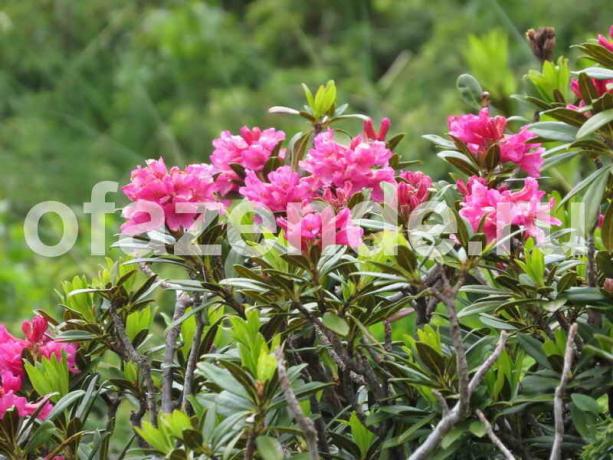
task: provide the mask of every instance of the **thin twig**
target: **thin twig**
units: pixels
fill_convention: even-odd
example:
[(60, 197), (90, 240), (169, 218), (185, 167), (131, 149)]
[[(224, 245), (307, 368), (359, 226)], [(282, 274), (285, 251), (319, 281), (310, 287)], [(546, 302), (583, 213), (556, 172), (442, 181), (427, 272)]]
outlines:
[(163, 360), (161, 368), (162, 372), (162, 400), (161, 407), (163, 413), (171, 413), (174, 407), (172, 398), (174, 357), (175, 354), (176, 344), (180, 329), (180, 325), (178, 321), (184, 314), (187, 307), (193, 304), (193, 298), (178, 289), (176, 292), (176, 302), (171, 325), (166, 334), (165, 349)]
[(449, 412), (442, 418), (428, 437), (410, 456), (408, 460), (420, 460), (429, 458), (429, 454), (438, 446), (444, 437), (454, 426), (465, 418), (467, 409), (470, 405), (470, 398), (489, 369), (499, 357), (505, 346), (507, 338), (507, 334), (503, 331), (500, 336), (496, 348), (487, 360), (483, 362), (468, 384), (468, 392), (467, 399), (463, 400), (461, 395), (459, 400)]
[(138, 264), (141, 271), (146, 275), (150, 277), (157, 277), (159, 280), (159, 286), (163, 288), (164, 289), (170, 290), (175, 289), (167, 281), (160, 278), (159, 279), (159, 275), (152, 270), (148, 263), (144, 262), (142, 262)]
[[(134, 362), (139, 368), (142, 374), (145, 385), (146, 401), (147, 409), (149, 410), (152, 423), (157, 426), (157, 406), (155, 398), (155, 387), (151, 375), (151, 363), (145, 356), (140, 354), (135, 348), (127, 335), (123, 321), (117, 312), (114, 305), (110, 305), (109, 312), (115, 331), (120, 344), (124, 359)], [(143, 412), (140, 417), (145, 414)]]
[(197, 324), (195, 333), (193, 338), (186, 368), (183, 389), (181, 406), (183, 411), (187, 410), (188, 399), (193, 392), (193, 385), (196, 367), (198, 362), (201, 344), (202, 336), (205, 324), (201, 314), (196, 315)]
[(404, 318), (409, 315), (415, 313), (415, 309), (411, 307), (407, 307), (400, 310), (390, 316), (387, 320), (387, 322), (394, 322)]
[(287, 373), (283, 351), (280, 346), (275, 352), (277, 363), (278, 379), (286, 401), (288, 404), (288, 409), (302, 431), (304, 435), (308, 448), (311, 460), (319, 460), (317, 433), (314, 423), (310, 418), (306, 417), (301, 408), (298, 400), (292, 389)]
[(463, 344), (460, 326), (455, 303), (456, 296), (464, 281), (465, 273), (461, 272), (455, 286), (451, 286), (444, 270), (440, 270), (443, 281), (443, 291), (440, 291), (433, 286), (431, 289), (435, 296), (446, 305), (449, 317), (451, 336), (455, 351), (457, 368), (459, 385), (459, 399), (462, 404), (460, 406), (461, 415), (466, 415), (467, 407), (465, 403), (469, 401), (469, 390), (468, 386), (469, 380), (469, 372), (465, 349)]
[(574, 339), (577, 332), (577, 323), (573, 323), (568, 332), (566, 347), (565, 352), (563, 369), (559, 385), (556, 387), (554, 399), (555, 436), (550, 456), (550, 460), (561, 460), (561, 455), (562, 444), (564, 433), (564, 403), (563, 398), (568, 381), (570, 377), (574, 351)]
[(494, 432), (493, 427), (487, 419), (484, 414), (481, 410), (477, 409), (476, 413), (478, 417), (485, 427), (488, 435), (493, 444), (495, 444), (502, 453), (507, 460), (515, 460), (515, 458), (511, 452)]
[(506, 331), (502, 331), (494, 351), (480, 366), (477, 371), (472, 378), (469, 383), (469, 393), (472, 395), (484, 377), (486, 373), (496, 361), (502, 352), (506, 344), (507, 339), (508, 335)]
[(387, 352), (391, 352), (392, 350), (392, 328), (391, 323), (388, 319), (384, 322), (385, 336), (385, 343), (384, 347)]
[(447, 415), (449, 412), (449, 408), (447, 403), (445, 399), (440, 392), (436, 390), (432, 390), (432, 392), (436, 398), (442, 411), (443, 416)]

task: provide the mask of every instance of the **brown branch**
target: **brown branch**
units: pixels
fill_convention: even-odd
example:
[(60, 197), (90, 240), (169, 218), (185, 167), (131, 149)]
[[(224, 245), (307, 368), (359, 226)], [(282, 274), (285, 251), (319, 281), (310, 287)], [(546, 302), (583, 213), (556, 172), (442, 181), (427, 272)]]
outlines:
[(384, 322), (385, 336), (384, 347), (387, 352), (391, 352), (392, 350), (392, 328), (391, 323), (388, 319)]
[(515, 460), (515, 458), (511, 452), (494, 432), (493, 427), (487, 419), (484, 414), (481, 410), (477, 409), (476, 413), (478, 417), (485, 427), (488, 435), (493, 444), (495, 444), (502, 453), (507, 460)]
[(453, 288), (450, 284), (444, 270), (440, 270), (443, 282), (443, 292), (433, 286), (431, 289), (433, 293), (438, 299), (444, 303), (447, 308), (449, 318), (451, 335), (452, 340), (455, 351), (459, 385), (459, 400), (462, 404), (460, 406), (461, 416), (466, 415), (467, 407), (466, 402), (469, 401), (469, 371), (465, 349), (463, 344), (460, 326), (455, 303), (455, 298), (461, 287), (465, 277), (465, 273), (461, 272), (459, 278)]
[(311, 460), (319, 460), (317, 432), (314, 423), (310, 418), (306, 417), (301, 408), (298, 400), (292, 389), (287, 373), (283, 351), (280, 346), (275, 352), (277, 363), (278, 379), (286, 401), (287, 402), (289, 411), (296, 421), (303, 433), (307, 444)]
[(562, 444), (564, 433), (564, 416), (563, 418), (564, 406), (563, 398), (568, 381), (570, 377), (574, 351), (574, 339), (577, 332), (577, 323), (573, 323), (568, 332), (566, 347), (565, 352), (563, 369), (559, 385), (556, 387), (554, 399), (554, 409), (555, 431), (554, 440), (550, 456), (550, 460), (561, 460), (561, 455)]
[(440, 392), (436, 390), (432, 390), (432, 392), (436, 398), (438, 403), (441, 408), (441, 409), (443, 416), (447, 415), (449, 412), (449, 408), (447, 403), (445, 399)]
[(186, 368), (183, 389), (181, 406), (183, 411), (187, 410), (188, 399), (193, 392), (193, 385), (196, 367), (198, 362), (201, 344), (202, 336), (205, 324), (201, 314), (199, 313), (196, 318), (197, 324), (195, 333), (193, 338)]
[(475, 374), (472, 378), (469, 383), (469, 393), (472, 395), (484, 377), (486, 373), (489, 369), (493, 365), (500, 355), (505, 347), (508, 336), (507, 331), (502, 331), (497, 344), (495, 348), (493, 353), (482, 363)]
[(477, 371), (468, 384), (468, 393), (464, 401), (461, 394), (459, 400), (454, 406), (439, 422), (424, 442), (410, 455), (409, 460), (421, 460), (429, 458), (429, 454), (438, 446), (444, 437), (454, 426), (465, 418), (467, 410), (470, 408), (470, 398), (489, 369), (499, 357), (503, 350), (507, 339), (507, 334), (503, 331), (500, 336), (499, 340), (495, 349), (488, 359), (481, 364)]
[[(151, 375), (151, 363), (145, 356), (140, 354), (135, 348), (127, 335), (123, 321), (116, 310), (116, 306), (111, 303), (109, 313), (120, 345), (120, 349), (124, 359), (134, 362), (138, 367), (142, 374), (145, 385), (145, 397), (147, 409), (150, 413), (151, 420), (154, 425), (157, 425), (157, 406), (155, 398), (155, 387)], [(140, 420), (144, 414), (143, 408), (141, 403), (141, 409), (139, 412), (139, 420), (132, 420), (140, 422)]]
[(400, 310), (390, 316), (387, 320), (387, 322), (394, 322), (404, 318), (409, 315), (415, 313), (415, 309), (411, 307), (407, 307)]
[(161, 367), (162, 373), (162, 401), (161, 406), (162, 412), (167, 413), (172, 412), (174, 404), (172, 399), (174, 356), (175, 354), (176, 344), (180, 329), (180, 324), (175, 324), (184, 314), (187, 307), (193, 304), (193, 299), (183, 291), (176, 290), (176, 302), (171, 325), (166, 333), (165, 350)]
[(152, 270), (148, 263), (144, 262), (142, 262), (138, 264), (138, 265), (141, 271), (146, 275), (150, 277), (157, 277), (159, 280), (159, 286), (163, 288), (164, 289), (171, 290), (174, 288), (167, 281), (160, 278), (159, 279), (159, 275)]

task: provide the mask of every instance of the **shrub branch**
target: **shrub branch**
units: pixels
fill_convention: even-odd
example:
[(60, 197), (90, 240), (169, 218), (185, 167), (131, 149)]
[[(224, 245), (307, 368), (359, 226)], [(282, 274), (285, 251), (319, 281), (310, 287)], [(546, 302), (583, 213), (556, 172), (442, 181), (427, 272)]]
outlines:
[(577, 323), (573, 323), (568, 332), (567, 340), (564, 358), (564, 362), (562, 374), (559, 385), (556, 387), (554, 399), (554, 409), (555, 431), (554, 440), (550, 456), (550, 460), (560, 460), (562, 444), (564, 433), (564, 405), (563, 398), (570, 375), (574, 352), (574, 339), (577, 332)]

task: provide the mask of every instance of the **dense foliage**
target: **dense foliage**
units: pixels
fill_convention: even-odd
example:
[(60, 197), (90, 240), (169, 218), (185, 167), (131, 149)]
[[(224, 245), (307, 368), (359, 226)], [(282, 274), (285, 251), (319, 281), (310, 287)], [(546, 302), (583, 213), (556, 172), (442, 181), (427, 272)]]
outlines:
[[(59, 320), (42, 311), (22, 325), (23, 339), (0, 327), (0, 454), (10, 459), (160, 458), (313, 458), (568, 458), (605, 459), (612, 455), (613, 267), (613, 89), (613, 41), (606, 35), (577, 46), (592, 65), (572, 73), (565, 58), (551, 62), (554, 31), (540, 28), (527, 34), (535, 54), (543, 61), (541, 70), (528, 73), (531, 91), (521, 99), (534, 106), (534, 120), (496, 114), (495, 95), (484, 91), (476, 78), (466, 74), (457, 79), (460, 92), (475, 113), (449, 116), (447, 135), (426, 135), (440, 150), (437, 157), (451, 167), (453, 182), (434, 180), (396, 153), (403, 138), (385, 117), (378, 125), (364, 115), (347, 113), (332, 81), (312, 91), (304, 84), (306, 104), (298, 108), (274, 106), (270, 113), (302, 120), (303, 130), (290, 136), (280, 129), (241, 128), (237, 134), (227, 130), (214, 140), (211, 162), (168, 167), (161, 158), (137, 167), (122, 190), (131, 203), (123, 210), (122, 238), (115, 244), (131, 256), (107, 263), (95, 277), (78, 276), (62, 284)], [(541, 173), (568, 160), (583, 164), (592, 171), (564, 195), (546, 193)], [(363, 129), (352, 135), (336, 126), (355, 126), (359, 121)]]

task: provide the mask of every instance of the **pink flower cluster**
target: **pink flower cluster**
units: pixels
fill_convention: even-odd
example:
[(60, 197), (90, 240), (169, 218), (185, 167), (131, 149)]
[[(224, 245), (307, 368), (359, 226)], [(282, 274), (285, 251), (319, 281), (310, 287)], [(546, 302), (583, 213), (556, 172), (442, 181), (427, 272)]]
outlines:
[(270, 210), (274, 212), (286, 211), (288, 204), (293, 203), (308, 203), (314, 198), (315, 188), (313, 182), (310, 178), (302, 177), (289, 166), (281, 166), (267, 175), (267, 182), (260, 179), (254, 171), (247, 171), (245, 179), (245, 185), (239, 189), (241, 195), (253, 202), (262, 204)]
[[(274, 151), (278, 148), (280, 160), (284, 158), (284, 151), (280, 146), (286, 134), (272, 128), (264, 129), (243, 127), (238, 136), (226, 131), (213, 141), (214, 150), (211, 156), (212, 165), (204, 164), (189, 165), (184, 170), (176, 167), (167, 168), (162, 159), (148, 161), (145, 167), (138, 167), (131, 173), (131, 182), (122, 189), (132, 203), (123, 210), (125, 222), (122, 226), (123, 234), (134, 235), (165, 227), (174, 232), (184, 231), (189, 228), (202, 210), (190, 209), (190, 204), (207, 203), (206, 207), (222, 208), (229, 194), (237, 191), (251, 202), (261, 204), (273, 212), (281, 214), (278, 221), (288, 236), (299, 234), (311, 244), (321, 244), (327, 230), (327, 213), (315, 210), (312, 204), (318, 201), (330, 205), (337, 213), (332, 219), (332, 228), (336, 228), (336, 243), (354, 245), (361, 237), (363, 231), (351, 224), (351, 214), (347, 206), (354, 195), (367, 189), (371, 190), (373, 199), (380, 201), (383, 197), (382, 182), (390, 183), (396, 188), (401, 212), (406, 216), (428, 197), (431, 179), (423, 173), (404, 171), (397, 180), (390, 162), (393, 153), (387, 146), (385, 139), (390, 127), (390, 119), (384, 118), (377, 130), (370, 119), (364, 122), (363, 132), (344, 145), (336, 140), (333, 129), (327, 130), (315, 136), (313, 146), (300, 164), (301, 171), (295, 171), (289, 166), (282, 166), (265, 174), (263, 169)], [(288, 214), (288, 206), (296, 204), (305, 208), (296, 222)], [(240, 177), (232, 165), (240, 165), (245, 171), (244, 177)]]
[(500, 149), (500, 158), (502, 162), (510, 162), (515, 164), (522, 170), (532, 177), (539, 177), (544, 161), (542, 157), (544, 150), (539, 143), (529, 142), (537, 136), (526, 128), (521, 128), (518, 133), (504, 134), (508, 121), (505, 117), (501, 116), (490, 117), (488, 108), (482, 108), (478, 115), (470, 114), (448, 117), (448, 124), (449, 134), (464, 144), (474, 157), (479, 159), (485, 156), (489, 148), (497, 144)]
[[(145, 167), (138, 167), (131, 173), (131, 182), (122, 188), (123, 193), (133, 202), (122, 211), (126, 221), (120, 229), (124, 234), (133, 235), (158, 229), (165, 223), (168, 228), (173, 231), (185, 230), (191, 226), (201, 210), (193, 209), (182, 209), (181, 204), (209, 203), (214, 201), (217, 187), (214, 177), (214, 168), (207, 164), (195, 164), (183, 169), (177, 167), (167, 168), (163, 159), (157, 160), (148, 160)], [(153, 217), (151, 203), (160, 207), (164, 211), (159, 222)]]
[(396, 188), (399, 210), (401, 216), (403, 221), (407, 219), (411, 212), (428, 199), (429, 195), (429, 190), (432, 186), (432, 179), (423, 173), (418, 171), (405, 171), (400, 173)]
[[(348, 146), (336, 141), (333, 130), (327, 130), (315, 136), (313, 145), (300, 165), (304, 176), (287, 166), (283, 166), (269, 173), (265, 180), (252, 170), (247, 173), (244, 186), (239, 189), (240, 194), (255, 203), (260, 203), (274, 212), (287, 212), (287, 217), (281, 216), (277, 221), (285, 231), (287, 239), (296, 247), (299, 240), (303, 242), (301, 246), (312, 244), (341, 244), (355, 247), (360, 244), (363, 230), (351, 223), (351, 212), (347, 207), (350, 200), (354, 195), (367, 189), (371, 190), (373, 199), (380, 201), (383, 197), (382, 182), (388, 182), (396, 187), (399, 205), (407, 217), (411, 210), (427, 199), (432, 181), (428, 176), (418, 172), (403, 172), (396, 182), (395, 173), (389, 162), (393, 154), (386, 144), (385, 139), (391, 122), (385, 117), (376, 131), (370, 119), (365, 122), (363, 132), (351, 140)], [(336, 215), (328, 208), (321, 211), (316, 209), (315, 201), (330, 206), (337, 211)]]
[(214, 150), (211, 156), (212, 164), (192, 164), (183, 169), (177, 167), (167, 168), (163, 160), (148, 160), (145, 167), (138, 167), (132, 171), (130, 183), (121, 189), (132, 203), (123, 210), (125, 221), (121, 228), (122, 233), (129, 235), (137, 235), (165, 227), (174, 232), (184, 231), (189, 229), (204, 208), (220, 209), (222, 205), (221, 199), (229, 193), (238, 190), (240, 178), (230, 165), (238, 164), (248, 171), (261, 171), (277, 145), (285, 139), (285, 133), (271, 128), (265, 130), (243, 127), (240, 131), (240, 135), (233, 135), (225, 130), (221, 136), (213, 141)]
[[(22, 331), (26, 339), (19, 339), (12, 336), (7, 330), (4, 325), (0, 325), (0, 420), (8, 410), (15, 409), (20, 417), (30, 415), (39, 409), (41, 403), (30, 403), (26, 397), (17, 394), (22, 390), (25, 377), (22, 354), (27, 349), (35, 359), (56, 357), (57, 358), (66, 358), (70, 372), (77, 373), (76, 359), (77, 345), (69, 343), (58, 343), (47, 336), (48, 323), (44, 317), (37, 315), (30, 321), (25, 321), (22, 325)], [(50, 402), (45, 402), (37, 417), (44, 419), (52, 408)]]
[(346, 245), (356, 248), (362, 243), (363, 229), (353, 224), (351, 220), (351, 211), (345, 207), (335, 214), (332, 208), (327, 207), (320, 211), (316, 210), (314, 206), (307, 206), (302, 214), (299, 207), (289, 207), (287, 219), (282, 217), (278, 218), (279, 225), (285, 230), (286, 238), (292, 246), (306, 250), (314, 240), (323, 247), (332, 244)]
[[(220, 137), (213, 141), (214, 150), (211, 156), (211, 161), (213, 165), (220, 174), (217, 181), (221, 192), (224, 195), (238, 188), (239, 177), (232, 168), (232, 164), (240, 165), (247, 170), (259, 171), (263, 169), (276, 146), (285, 139), (285, 133), (271, 128), (266, 129), (242, 127), (239, 135), (234, 135), (228, 131), (222, 132)], [(280, 151), (280, 155), (282, 158), (284, 153)]]
[(351, 195), (367, 188), (371, 189), (375, 200), (382, 200), (381, 182), (394, 182), (394, 170), (388, 165), (393, 153), (387, 147), (384, 141), (363, 139), (367, 136), (356, 136), (348, 147), (336, 141), (333, 130), (327, 130), (317, 135), (314, 140), (314, 144), (303, 161), (299, 165), (314, 177), (322, 188), (338, 188), (349, 187)]
[(515, 226), (523, 230), (526, 237), (533, 237), (540, 242), (546, 237), (542, 226), (561, 225), (560, 221), (550, 215), (550, 210), (553, 205), (553, 200), (546, 204), (541, 202), (545, 192), (539, 189), (538, 182), (533, 178), (526, 178), (523, 189), (517, 191), (513, 191), (504, 186), (496, 188), (489, 187), (485, 179), (473, 176), (465, 183), (458, 180), (457, 187), (464, 196), (461, 206), (460, 215), (468, 221), (474, 231), (479, 231), (481, 226), (488, 240), (492, 241), (504, 235), (504, 231), (510, 231), (510, 226)]

